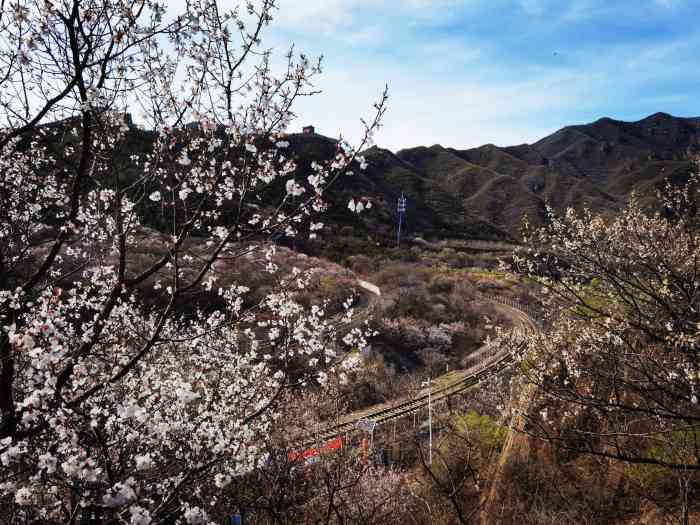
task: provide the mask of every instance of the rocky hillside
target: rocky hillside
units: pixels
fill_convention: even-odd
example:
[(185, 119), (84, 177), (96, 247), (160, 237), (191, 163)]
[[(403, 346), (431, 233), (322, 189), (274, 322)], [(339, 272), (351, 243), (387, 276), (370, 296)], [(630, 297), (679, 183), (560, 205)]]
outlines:
[[(501, 240), (518, 240), (523, 216), (532, 224), (544, 224), (547, 203), (558, 209), (587, 206), (599, 212), (613, 214), (623, 206), (633, 191), (646, 199), (668, 178), (680, 182), (687, 178), (694, 156), (700, 153), (700, 118), (680, 118), (658, 113), (637, 122), (626, 122), (603, 118), (591, 124), (568, 126), (535, 143), (506, 147), (488, 145), (461, 151), (439, 145), (410, 148), (395, 153), (375, 146), (364, 152), (368, 167), (363, 171), (356, 165), (352, 175), (337, 183), (327, 195), (332, 204), (324, 220), (329, 227), (323, 232), (325, 240), (343, 240), (360, 245), (337, 245), (339, 253), (366, 252), (373, 247), (393, 245), (397, 220), (396, 201), (402, 192), (409, 198), (404, 230), (407, 234), (430, 238), (459, 238)], [(337, 141), (319, 134), (289, 134), (290, 149), (298, 164), (298, 175), (302, 181), (310, 172), (312, 162), (332, 159), (337, 151)], [(147, 150), (154, 137), (152, 133), (133, 127), (118, 155), (126, 156)], [(374, 205), (371, 210), (359, 216), (347, 209), (348, 200), (359, 196), (370, 197)], [(279, 200), (285, 189), (279, 183), (269, 189), (271, 202)], [(160, 229), (159, 216), (146, 212), (144, 216), (149, 226)], [(137, 179), (139, 174), (124, 168), (120, 177)], [(67, 125), (65, 121), (51, 125), (61, 129)], [(58, 133), (64, 140), (71, 135)]]
[[(359, 221), (343, 211), (338, 211), (334, 220), (388, 235), (395, 220), (396, 197), (403, 191), (410, 201), (407, 217), (409, 232), (444, 237), (517, 238), (523, 215), (532, 223), (542, 224), (545, 219), (545, 208), (548, 203), (558, 209), (587, 206), (603, 213), (616, 213), (633, 191), (644, 197), (653, 195), (666, 178), (679, 181), (686, 178), (692, 165), (690, 161), (700, 150), (700, 118), (678, 118), (661, 112), (636, 122), (626, 122), (605, 118), (589, 124), (568, 126), (535, 143), (506, 147), (487, 145), (472, 149), (458, 150), (437, 145), (407, 149), (395, 153), (376, 147), (365, 152), (370, 167), (364, 174), (357, 176), (339, 195), (346, 196), (357, 190), (373, 197), (379, 203), (372, 216)], [(302, 157), (318, 149), (314, 143), (330, 140), (318, 135), (298, 135), (295, 144)]]

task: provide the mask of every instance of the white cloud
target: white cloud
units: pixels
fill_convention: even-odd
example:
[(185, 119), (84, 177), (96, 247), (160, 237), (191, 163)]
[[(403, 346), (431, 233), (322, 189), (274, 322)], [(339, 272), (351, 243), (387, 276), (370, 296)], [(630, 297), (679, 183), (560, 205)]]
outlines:
[[(328, 33), (341, 29), (359, 25), (369, 16), (373, 13), (381, 13), (389, 15), (410, 15), (419, 18), (446, 17), (445, 9), (457, 6), (464, 7), (465, 5), (478, 4), (480, 0), (404, 0), (400, 2), (393, 0), (325, 0), (321, 1), (307, 0), (278, 0), (277, 7), (276, 22), (283, 27), (295, 30), (301, 28), (308, 29), (308, 24), (313, 24), (313, 28), (323, 33)], [(357, 30), (365, 29), (359, 26)], [(361, 17), (356, 16), (361, 13)]]
[(560, 18), (560, 22), (567, 23), (574, 23), (589, 20), (594, 17), (619, 16), (614, 14), (616, 6), (612, 3), (598, 0), (571, 0), (561, 14)]
[(688, 41), (678, 41), (651, 46), (636, 50), (626, 62), (625, 66), (630, 69), (647, 68), (652, 66), (663, 65), (669, 57), (673, 56), (679, 51), (688, 46)]
[(432, 70), (437, 65), (442, 64), (447, 68), (454, 72), (455, 68), (472, 64), (477, 62), (485, 56), (481, 48), (475, 45), (470, 45), (462, 41), (454, 39), (439, 39), (422, 45), (415, 51), (424, 62), (431, 64)]
[(541, 0), (520, 0), (520, 6), (527, 14), (532, 15), (538, 15), (542, 14), (544, 10), (544, 6)]
[[(392, 95), (384, 127), (377, 136), (377, 144), (394, 150), (415, 145), (440, 143), (446, 146), (465, 147), (491, 142), (502, 145), (531, 142), (554, 130), (553, 122), (568, 123), (585, 115), (600, 116), (619, 106), (621, 111), (658, 111), (665, 104), (681, 104), (676, 98), (652, 100), (665, 94), (651, 90), (643, 97), (645, 87), (690, 75), (689, 58), (700, 44), (700, 35), (683, 34), (676, 43), (666, 38), (655, 44), (642, 45), (636, 40), (597, 41), (562, 50), (563, 60), (549, 61), (523, 54), (521, 61), (518, 48), (498, 48), (497, 35), (490, 37), (440, 32), (439, 25), (431, 22), (449, 19), (452, 7), (477, 7), (487, 4), (482, 0), (345, 0), (277, 0), (280, 9), (263, 43), (282, 51), (293, 38), (311, 56), (326, 51), (325, 72), (318, 80), (322, 95), (301, 99), (294, 110), (299, 116), (292, 128), (313, 123), (322, 134), (337, 137), (341, 131), (352, 141), (357, 141), (363, 132), (358, 118), (371, 116), (371, 110), (385, 83), (389, 83)], [(535, 25), (545, 22), (564, 32), (569, 24), (600, 17), (605, 20), (621, 15), (620, 6), (603, 0), (508, 0), (508, 5), (521, 7), (514, 15), (522, 19), (522, 12), (540, 16)], [(671, 7), (681, 0), (647, 0)], [(369, 53), (360, 49), (375, 46)], [(624, 9), (632, 16), (637, 12)]]
[(278, 4), (278, 10), (274, 15), (276, 24), (286, 28), (307, 30), (311, 29), (323, 33), (335, 32), (338, 28), (350, 26), (353, 21), (352, 10), (357, 1), (349, 0), (326, 0), (322, 2), (289, 0), (281, 0)]
[(435, 78), (394, 68), (379, 69), (345, 64), (339, 68), (330, 64), (319, 85), (325, 93), (311, 99), (305, 99), (296, 109), (300, 117), (294, 127), (313, 122), (320, 133), (337, 138), (341, 131), (351, 142), (359, 140), (362, 130), (358, 118), (369, 116), (372, 105), (380, 93), (385, 81), (389, 83), (391, 95), (384, 125), (377, 138), (378, 145), (394, 150), (417, 145), (430, 145), (435, 143), (455, 147), (470, 147), (490, 142), (507, 145), (534, 141), (554, 130), (537, 124), (537, 115), (562, 112), (567, 108), (580, 106), (591, 90), (590, 76), (583, 73), (543, 73), (541, 77), (533, 80), (498, 83), (481, 83), (474, 80), (452, 80), (448, 77)]
[(352, 46), (356, 46), (377, 45), (382, 44), (385, 40), (385, 33), (381, 26), (376, 25), (374, 26), (370, 26), (359, 30), (353, 31), (342, 37), (342, 40)]

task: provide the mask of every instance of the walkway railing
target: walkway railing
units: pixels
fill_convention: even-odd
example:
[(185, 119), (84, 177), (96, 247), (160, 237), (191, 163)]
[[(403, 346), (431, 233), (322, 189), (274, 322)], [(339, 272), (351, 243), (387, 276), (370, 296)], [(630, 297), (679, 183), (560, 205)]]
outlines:
[[(430, 389), (431, 404), (437, 407), (447, 401), (449, 397), (463, 392), (476, 386), (501, 372), (512, 364), (514, 360), (515, 348), (509, 347), (499, 352), (489, 353), (490, 349), (499, 349), (491, 343), (485, 347), (484, 357), (477, 365), (465, 370), (451, 372), (442, 377), (450, 376), (450, 380), (446, 382), (438, 378), (434, 379), (435, 386)], [(302, 446), (312, 446), (345, 434), (357, 431), (356, 424), (361, 419), (374, 421), (377, 425), (409, 415), (426, 407), (429, 399), (428, 389), (424, 389), (414, 398), (400, 400), (396, 403), (382, 405), (349, 414), (341, 419), (339, 423), (329, 426), (309, 436), (302, 442)], [(539, 330), (540, 323), (537, 319), (535, 309), (509, 298), (483, 294), (479, 294), (477, 300), (492, 302), (506, 306), (518, 312), (521, 323), (520, 331)], [(514, 343), (519, 347), (524, 341)]]

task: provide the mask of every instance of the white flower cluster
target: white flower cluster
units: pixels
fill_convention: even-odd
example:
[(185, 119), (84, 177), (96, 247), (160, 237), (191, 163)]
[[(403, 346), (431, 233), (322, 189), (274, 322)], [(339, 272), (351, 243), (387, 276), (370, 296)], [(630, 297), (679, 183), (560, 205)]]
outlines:
[[(323, 305), (306, 306), (299, 298), (311, 278), (302, 271), (284, 276), (267, 242), (276, 233), (316, 235), (324, 227), (316, 216), (327, 208), (323, 193), (354, 163), (367, 164), (355, 154), (365, 148), (383, 113), (385, 96), (357, 149), (341, 142), (330, 159), (314, 163), (309, 173), (298, 171), (288, 130), (295, 99), (313, 92), (312, 77), (321, 70), (305, 56), (289, 55), (287, 71), (275, 77), (268, 53), (257, 53), (259, 31), (270, 22), (275, 2), (258, 1), (244, 17), (209, 0), (188, 2), (181, 16), (165, 18), (164, 4), (101, 0), (92, 6), (18, 0), (0, 8), (0, 62), (9, 65), (0, 84), (0, 179), (0, 352), (3, 358), (2, 419), (0, 427), (0, 521), (13, 514), (28, 522), (73, 522), (81, 509), (104, 506), (113, 521), (137, 525), (162, 522), (175, 503), (186, 523), (211, 523), (217, 498), (233, 479), (257, 467), (265, 459), (265, 443), (280, 418), (280, 408), (300, 385), (329, 380), (354, 366), (341, 339), (353, 348), (366, 346), (367, 327), (350, 329), (351, 308), (330, 319)], [(247, 256), (261, 261), (272, 285), (251, 291), (237, 283), (219, 286), (226, 267)], [(149, 130), (137, 128), (124, 113), (128, 103), (145, 111), (140, 117)], [(80, 38), (70, 38), (65, 20), (74, 20)], [(372, 204), (358, 197), (356, 213)]]
[(600, 448), (585, 452), (602, 453), (612, 447), (621, 459), (647, 460), (675, 468), (683, 468), (684, 459), (669, 461), (663, 457), (693, 458), (695, 453), (682, 439), (666, 439), (661, 436), (682, 435), (700, 419), (697, 394), (700, 386), (696, 355), (700, 347), (699, 286), (695, 261), (700, 260), (700, 219), (696, 210), (700, 178), (694, 176), (682, 187), (667, 187), (657, 204), (665, 213), (651, 213), (635, 199), (613, 220), (570, 209), (560, 217), (551, 210), (547, 226), (527, 233), (529, 246), (514, 257), (514, 269), (541, 284), (545, 331), (529, 333), (524, 344), (515, 349), (535, 395), (533, 403), (547, 408), (541, 409), (535, 425), (548, 438), (562, 431), (600, 443)]

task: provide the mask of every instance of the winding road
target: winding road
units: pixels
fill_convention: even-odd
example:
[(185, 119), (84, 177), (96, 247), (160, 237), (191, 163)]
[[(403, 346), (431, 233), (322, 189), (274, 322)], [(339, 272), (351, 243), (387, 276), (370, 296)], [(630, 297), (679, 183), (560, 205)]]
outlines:
[[(476, 386), (499, 373), (511, 365), (515, 359), (511, 348), (489, 356), (492, 345), (488, 344), (476, 352), (487, 356), (483, 362), (467, 369), (453, 371), (433, 379), (431, 387), (421, 390), (416, 397), (399, 399), (393, 402), (377, 405), (342, 416), (335, 424), (327, 426), (304, 439), (303, 446), (311, 446), (323, 443), (334, 438), (357, 430), (356, 424), (361, 419), (374, 421), (377, 425), (409, 415), (426, 407), (430, 398), (432, 404), (436, 405), (453, 395), (461, 393)], [(510, 309), (516, 326), (513, 333), (517, 340), (524, 337), (527, 332), (540, 330), (533, 314), (528, 308), (508, 299), (494, 296), (480, 296), (477, 300), (495, 303), (502, 307)]]

